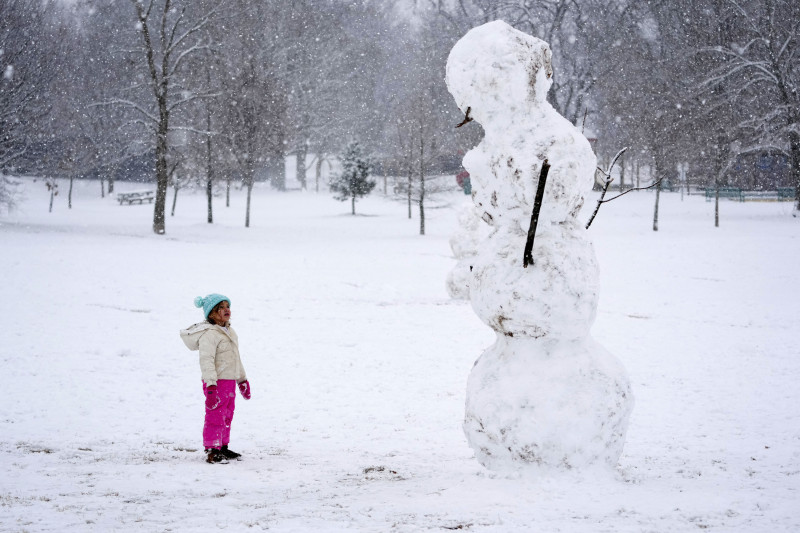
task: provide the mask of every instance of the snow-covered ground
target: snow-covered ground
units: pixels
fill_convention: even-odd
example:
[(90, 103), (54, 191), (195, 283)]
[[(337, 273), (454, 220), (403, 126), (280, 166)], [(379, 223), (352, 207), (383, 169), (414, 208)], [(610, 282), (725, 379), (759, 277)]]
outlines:
[[(0, 216), (0, 267), (6, 332), (0, 346), (0, 531), (345, 531), (545, 531), (549, 532), (798, 531), (800, 521), (800, 218), (791, 217), (791, 203), (721, 203), (721, 227), (713, 227), (713, 205), (700, 197), (662, 194), (659, 231), (652, 232), (653, 192), (634, 193), (603, 207), (591, 228), (602, 271), (602, 291), (593, 336), (625, 363), (637, 401), (618, 471), (608, 474), (511, 478), (486, 472), (474, 459), (461, 429), (466, 379), (473, 361), (494, 338), (465, 302), (448, 299), (444, 278), (454, 264), (448, 244), (464, 196), (453, 192), (450, 207), (427, 212), (428, 236), (418, 236), (418, 219), (407, 220), (405, 206), (374, 195), (357, 204), (358, 217), (326, 194), (255, 191), (250, 229), (244, 227), (244, 194), (235, 192), (229, 209), (217, 198), (214, 225), (206, 224), (203, 195), (181, 195), (164, 237), (151, 234), (152, 206), (119, 206), (112, 198), (100, 199), (97, 183), (79, 183), (68, 211), (63, 183), (52, 214), (43, 182), (25, 181), (18, 209)], [(213, 291), (230, 296), (243, 359), (254, 391), (252, 401), (238, 400), (231, 445), (245, 460), (225, 465), (206, 465), (201, 448), (203, 405), (197, 357), (183, 346), (177, 331), (201, 318), (191, 299)], [(580, 217), (585, 220), (594, 206), (591, 198)]]

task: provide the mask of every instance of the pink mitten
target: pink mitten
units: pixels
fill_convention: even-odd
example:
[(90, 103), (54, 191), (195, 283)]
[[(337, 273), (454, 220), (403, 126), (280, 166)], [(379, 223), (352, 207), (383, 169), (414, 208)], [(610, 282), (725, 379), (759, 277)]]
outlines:
[(245, 380), (245, 381), (238, 384), (239, 389), (242, 396), (245, 400), (249, 400), (251, 397), (251, 392), (250, 388), (249, 381)]
[(208, 410), (212, 410), (216, 409), (219, 405), (221, 400), (218, 394), (217, 387), (216, 385), (206, 386), (206, 396), (205, 405)]

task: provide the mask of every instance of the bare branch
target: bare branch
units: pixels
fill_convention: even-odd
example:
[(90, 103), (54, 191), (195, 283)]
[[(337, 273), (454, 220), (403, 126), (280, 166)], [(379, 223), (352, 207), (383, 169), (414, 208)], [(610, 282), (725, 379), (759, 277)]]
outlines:
[(160, 39), (161, 49), (165, 54), (165, 56), (168, 56), (167, 49), (167, 41), (166, 37), (167, 29), (167, 20), (170, 9), (171, 4), (171, 0), (165, 0), (161, 18), (160, 31)]
[(186, 5), (184, 4), (180, 12), (172, 25), (170, 32), (169, 38), (165, 50), (171, 51), (173, 48), (173, 44), (175, 40), (175, 36), (178, 28), (180, 24), (183, 19), (184, 14), (186, 10)]
[(625, 147), (619, 151), (612, 160), (612, 161), (607, 171), (600, 171), (605, 174), (607, 178), (611, 178), (611, 172), (616, 162), (629, 147)]
[[(144, 10), (145, 16), (145, 17), (149, 17), (151, 11), (154, 6), (154, 0), (149, 0), (147, 8)], [(139, 0), (132, 0), (136, 5), (137, 3), (137, 11), (138, 11), (142, 8), (141, 3)]]
[(180, 45), (185, 39), (204, 28), (205, 26), (209, 24), (211, 20), (216, 14), (223, 2), (219, 2), (215, 7), (210, 10), (191, 25), (187, 30), (171, 43), (168, 49), (170, 52)]
[[(632, 188), (625, 191), (613, 197), (606, 200), (602, 200), (598, 203), (606, 203), (616, 199), (630, 192), (649, 189), (656, 186), (663, 181), (664, 178), (662, 177), (652, 184), (648, 186), (644, 187)], [(588, 230), (588, 224), (587, 227)]]
[(195, 52), (211, 49), (210, 44), (211, 43), (201, 44), (198, 43), (182, 51), (175, 60), (168, 72), (167, 75), (169, 77), (173, 76), (178, 70), (181, 64), (186, 57)]
[(185, 126), (178, 126), (169, 128), (174, 131), (176, 130), (185, 131), (196, 134), (204, 136), (211, 136), (220, 134), (220, 132), (216, 131), (202, 130), (191, 127)]
[(606, 171), (602, 170), (598, 166), (598, 170), (606, 176), (606, 181), (595, 209), (588, 221), (585, 227), (587, 229), (589, 228), (597, 214), (602, 203), (604, 203), (603, 199), (612, 180), (611, 172), (616, 162), (629, 147), (625, 147), (619, 151), (614, 158)]
[(89, 104), (89, 107), (116, 106), (121, 106), (133, 109), (137, 111), (154, 123), (157, 123), (159, 119), (135, 102), (123, 99), (113, 99)]
[[(218, 92), (214, 93), (210, 93), (194, 94), (190, 96), (174, 102), (168, 105), (167, 109), (171, 112), (175, 109), (187, 103), (192, 102), (196, 100), (207, 99), (212, 99), (220, 96), (223, 93)], [(172, 127), (169, 129), (173, 129)]]
[(139, 125), (143, 126), (147, 130), (153, 132), (157, 132), (157, 125), (150, 122), (146, 122), (140, 119), (133, 119), (126, 122), (123, 127), (118, 128), (121, 130), (125, 127), (132, 125)]

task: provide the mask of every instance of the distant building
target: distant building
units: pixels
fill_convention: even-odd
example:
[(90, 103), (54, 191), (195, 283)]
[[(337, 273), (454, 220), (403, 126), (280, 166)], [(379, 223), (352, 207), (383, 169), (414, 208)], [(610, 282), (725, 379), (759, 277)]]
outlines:
[(783, 152), (766, 150), (760, 152), (743, 154), (739, 155), (733, 167), (727, 174), (728, 184), (748, 190), (774, 190), (780, 187), (793, 187), (789, 158)]

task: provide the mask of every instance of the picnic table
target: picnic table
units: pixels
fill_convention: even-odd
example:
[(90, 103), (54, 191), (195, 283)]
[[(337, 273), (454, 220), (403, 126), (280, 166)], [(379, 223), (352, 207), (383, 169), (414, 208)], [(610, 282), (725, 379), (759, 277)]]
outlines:
[(151, 204), (154, 200), (154, 191), (150, 190), (144, 190), (142, 191), (133, 191), (118, 193), (116, 198), (121, 205), (125, 204), (132, 205), (135, 203), (142, 204), (146, 201)]

